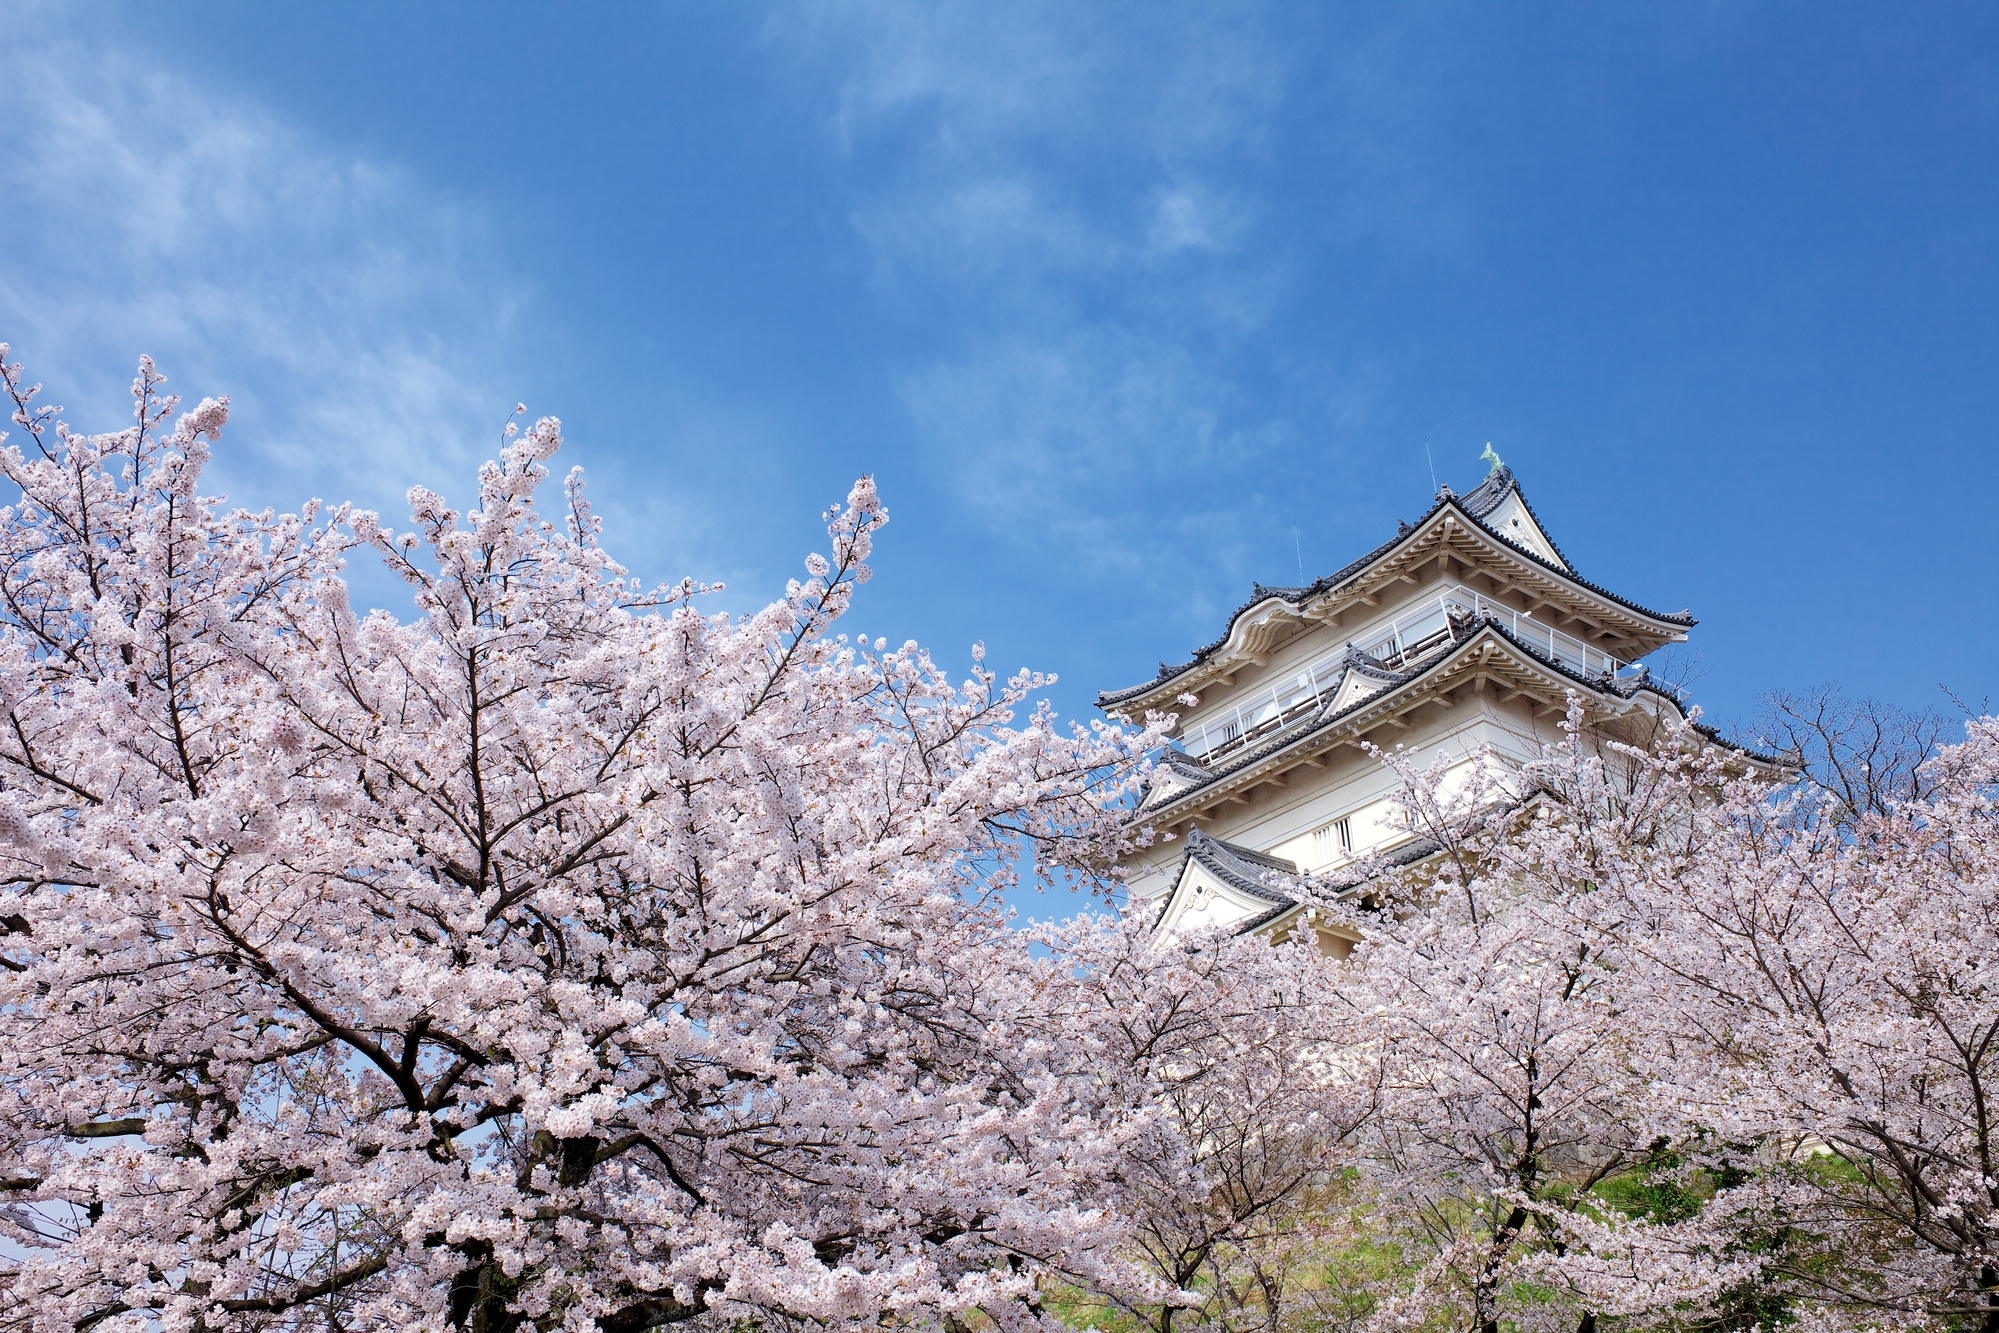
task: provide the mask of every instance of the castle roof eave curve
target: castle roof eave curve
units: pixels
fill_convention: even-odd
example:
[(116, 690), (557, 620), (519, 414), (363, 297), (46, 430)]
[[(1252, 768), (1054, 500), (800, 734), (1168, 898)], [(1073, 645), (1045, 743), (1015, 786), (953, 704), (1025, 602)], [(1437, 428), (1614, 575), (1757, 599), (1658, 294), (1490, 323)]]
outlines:
[[(1380, 856), (1342, 867), (1340, 877), (1312, 876), (1335, 897), (1347, 897), (1365, 888), (1367, 884), (1383, 873), (1417, 863), (1437, 854), (1442, 849), (1440, 844), (1429, 838), (1418, 838)], [(1287, 897), (1266, 911), (1236, 925), (1233, 934), (1247, 935), (1280, 923), (1288, 916), (1310, 910), (1313, 904), (1303, 899)]]
[[(1153, 819), (1231, 777), (1315, 735), (1331, 730), (1346, 719), (1384, 702), (1387, 695), (1444, 669), (1475, 648), (1482, 635), (1492, 634), (1568, 686), (1578, 686), (1601, 697), (1631, 700), (1642, 694), (1653, 696), (1671, 708), (1679, 718), (1686, 718), (1685, 704), (1673, 691), (1646, 676), (1622, 679), (1587, 675), (1543, 653), (1494, 618), (1480, 616), (1464, 637), (1406, 671), (1391, 674), (1393, 683), (1336, 711), (1311, 714), (1230, 758), (1224, 766), (1210, 771), (1206, 779), (1177, 791), (1147, 817)], [(1695, 730), (1710, 741), (1761, 765), (1782, 767), (1782, 760), (1730, 740), (1713, 728), (1696, 721)]]

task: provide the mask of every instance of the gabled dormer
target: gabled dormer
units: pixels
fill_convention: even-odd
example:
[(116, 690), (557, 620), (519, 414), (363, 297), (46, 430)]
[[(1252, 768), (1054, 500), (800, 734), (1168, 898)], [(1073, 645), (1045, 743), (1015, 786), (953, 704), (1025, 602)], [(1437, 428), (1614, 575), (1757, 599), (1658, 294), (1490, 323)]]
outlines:
[[(1502, 494), (1502, 499), (1479, 519), (1485, 527), (1503, 539), (1555, 567), (1568, 571), (1568, 565), (1541, 527), (1517, 486), (1510, 486)], [(1475, 510), (1478, 506), (1467, 496), (1467, 508)], [(1510, 481), (1511, 474), (1509, 469), (1506, 474)]]
[(1300, 869), (1290, 861), (1216, 839), (1194, 830), (1183, 842), (1175, 888), (1154, 927), (1163, 933), (1175, 935), (1284, 912), (1292, 900), (1271, 884), (1272, 879), (1295, 878)]

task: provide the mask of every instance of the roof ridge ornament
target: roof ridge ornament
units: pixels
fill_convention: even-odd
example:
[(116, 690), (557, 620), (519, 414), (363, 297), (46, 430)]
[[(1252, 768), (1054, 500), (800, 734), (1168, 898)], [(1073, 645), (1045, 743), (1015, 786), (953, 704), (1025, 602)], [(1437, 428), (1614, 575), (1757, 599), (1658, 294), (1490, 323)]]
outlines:
[(1497, 473), (1504, 465), (1503, 461), (1493, 448), (1489, 440), (1478, 460), (1490, 463), (1488, 478)]

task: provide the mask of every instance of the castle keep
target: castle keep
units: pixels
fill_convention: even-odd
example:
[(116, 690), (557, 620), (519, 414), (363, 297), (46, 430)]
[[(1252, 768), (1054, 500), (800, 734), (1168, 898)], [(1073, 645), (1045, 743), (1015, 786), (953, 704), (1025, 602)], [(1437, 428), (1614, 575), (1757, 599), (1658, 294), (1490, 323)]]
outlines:
[(1684, 716), (1675, 693), (1634, 662), (1665, 645), (1684, 641), (1693, 616), (1648, 610), (1582, 578), (1543, 529), (1510, 469), (1498, 464), (1481, 485), (1461, 497), (1444, 488), (1422, 518), (1344, 569), (1304, 587), (1256, 587), (1217, 640), (1144, 684), (1099, 695), (1099, 707), (1115, 712), (1176, 711), (1182, 715), (1158, 782), (1146, 795), (1143, 809), (1160, 830), (1178, 835), (1134, 856), (1129, 884), (1135, 905), (1150, 901), (1162, 932), (1219, 926), (1284, 935), (1311, 927), (1330, 952), (1346, 951), (1340, 933), (1310, 921), (1307, 909), (1264, 883), (1266, 872), (1321, 875), (1372, 849), (1391, 859), (1415, 859), (1426, 852), (1386, 800), (1393, 778), (1361, 745), (1405, 746), (1427, 758), (1441, 750), (1467, 764), (1486, 746), (1508, 767), (1538, 756), (1543, 745), (1558, 740), (1567, 691), (1580, 695), (1592, 731), (1639, 741)]

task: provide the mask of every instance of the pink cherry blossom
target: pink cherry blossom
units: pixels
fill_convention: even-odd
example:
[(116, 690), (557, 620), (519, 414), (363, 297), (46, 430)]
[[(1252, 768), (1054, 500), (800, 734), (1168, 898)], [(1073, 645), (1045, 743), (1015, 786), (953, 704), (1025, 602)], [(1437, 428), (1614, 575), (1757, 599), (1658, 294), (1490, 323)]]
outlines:
[[(705, 1316), (866, 1323), (984, 1316), (1004, 1328), (1045, 1322), (1038, 1294), (1051, 1281), (1158, 1299), (1161, 1285), (1127, 1257), (1130, 1211), (1117, 1206), (1123, 1148), (1153, 1117), (1048, 1019), (1069, 970), (1035, 956), (999, 903), (1005, 889), (1100, 876), (1134, 835), (1122, 813), (1164, 724), (1063, 728), (1033, 695), (1046, 677), (974, 670), (959, 686), (915, 644), (887, 653), (836, 636), (887, 513), (867, 478), (828, 517), (831, 553), (776, 603), (743, 618), (701, 611), (693, 582), (642, 591), (607, 553), (574, 473), (555, 522), (535, 508), (561, 428), (544, 417), (481, 470), (472, 508), (416, 488), (407, 533), (344, 507), (295, 515), (224, 510), (197, 488), (226, 400), (181, 414), (148, 361), (135, 384), (136, 424), (110, 436), (73, 434), (6, 368), (24, 439), (0, 455), (20, 498), (0, 525), (0, 829), (6, 950), (0, 957), (0, 1172), (9, 1258), (0, 1311), (10, 1325), (48, 1330), (245, 1327), (634, 1329)], [(371, 553), (410, 585), (416, 618), (352, 611), (338, 569)]]
[[(1594, 733), (1572, 695), (1566, 742), (1516, 774), (1489, 759), (1476, 782), (1447, 788), (1442, 772), (1395, 755), (1410, 824), (1440, 849), (1420, 872), (1375, 881), (1381, 911), (1352, 914), (1367, 940), (1355, 953), (1354, 994), (1381, 1014), (1382, 1113), (1369, 1125), (1370, 1184), (1393, 1204), (1383, 1217), (1425, 1263), (1414, 1290), (1381, 1310), (1388, 1323), (1441, 1316), (1457, 1327), (1595, 1327), (1599, 1318), (1655, 1319), (1710, 1304), (1749, 1283), (1815, 1327), (1999, 1327), (1999, 1166), (1992, 1109), (1999, 1058), (1999, 827), (1999, 721), (1983, 717), (1933, 762), (1931, 795), (1863, 818), (1743, 753), (1715, 745), (1690, 721), (1637, 746)], [(1685, 1218), (1628, 1222), (1592, 1189), (1661, 1150), (1729, 1185)]]

